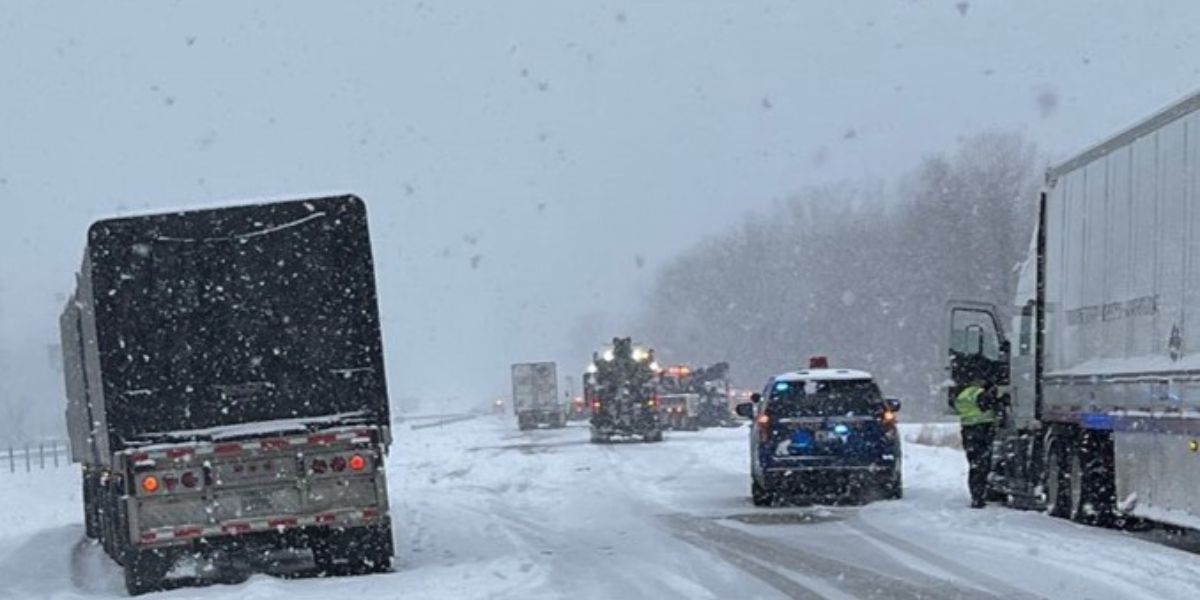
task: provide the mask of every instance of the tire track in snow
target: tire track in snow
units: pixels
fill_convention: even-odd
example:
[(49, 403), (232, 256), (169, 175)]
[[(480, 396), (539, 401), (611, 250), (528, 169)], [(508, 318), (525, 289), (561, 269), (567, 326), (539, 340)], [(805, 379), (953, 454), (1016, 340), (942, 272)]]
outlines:
[(852, 528), (869, 539), (886, 544), (901, 552), (960, 577), (968, 583), (982, 590), (999, 593), (1005, 598), (1017, 600), (1044, 600), (1044, 597), (1029, 593), (1000, 579), (951, 559), (925, 549), (911, 542), (883, 531), (859, 518), (855, 518), (842, 522), (846, 526)]
[[(678, 537), (726, 558), (733, 554), (760, 563), (812, 577), (807, 585), (767, 568), (771, 575), (766, 578), (761, 577), (762, 568), (750, 565), (748, 572), (792, 598), (836, 598), (840, 595), (867, 600), (970, 600), (1007, 598), (976, 589), (968, 589), (948, 581), (936, 579), (919, 572), (903, 580), (831, 558), (791, 545), (781, 546), (711, 520), (676, 514), (664, 518)], [(736, 560), (735, 565), (744, 568), (747, 560)], [(803, 591), (800, 596), (792, 596), (797, 588)]]

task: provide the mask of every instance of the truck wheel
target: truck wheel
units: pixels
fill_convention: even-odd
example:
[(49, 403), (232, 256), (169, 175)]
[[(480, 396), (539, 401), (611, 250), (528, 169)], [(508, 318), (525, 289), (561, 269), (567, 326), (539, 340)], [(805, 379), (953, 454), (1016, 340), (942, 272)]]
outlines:
[(330, 530), (320, 533), (312, 543), (312, 549), (318, 573), (324, 575), (359, 575), (392, 571), (394, 548), (390, 523), (380, 525), (352, 527), (340, 530)]
[(85, 469), (82, 476), (82, 490), (85, 532), (86, 537), (90, 539), (98, 539), (101, 531), (100, 527), (98, 512), (96, 504), (95, 478)]
[(124, 553), (123, 567), (125, 584), (127, 591), (131, 596), (135, 596), (164, 589), (164, 579), (173, 562), (159, 550), (147, 550), (128, 548)]
[(1071, 515), (1070, 500), (1070, 476), (1067, 465), (1067, 453), (1066, 449), (1067, 441), (1060, 438), (1051, 439), (1051, 444), (1046, 455), (1044, 490), (1046, 512), (1051, 516), (1065, 518)]
[(590, 443), (597, 444), (606, 443), (609, 441), (608, 437), (600, 433), (593, 428), (590, 433)]
[(1071, 490), (1070, 499), (1070, 518), (1077, 522), (1096, 525), (1102, 525), (1113, 521), (1115, 506), (1115, 485), (1110, 467), (1111, 445), (1107, 436), (1090, 432), (1085, 432), (1071, 454), (1070, 463)]
[(751, 491), (751, 499), (754, 506), (761, 507), (771, 506), (774, 500), (773, 494), (764, 487), (752, 480)]
[(663, 441), (663, 433), (661, 429), (654, 431), (643, 435), (643, 441), (647, 443), (655, 443)]

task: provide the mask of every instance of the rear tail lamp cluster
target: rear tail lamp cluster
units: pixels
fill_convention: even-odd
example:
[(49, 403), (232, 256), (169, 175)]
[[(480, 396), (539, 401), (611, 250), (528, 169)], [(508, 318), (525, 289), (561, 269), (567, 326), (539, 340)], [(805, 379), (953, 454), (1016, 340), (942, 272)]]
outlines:
[(769, 441), (771, 432), (771, 417), (766, 414), (762, 414), (756, 418), (756, 424), (758, 431), (760, 441), (765, 443), (765, 442)]
[(313, 459), (310, 464), (310, 471), (317, 474), (322, 474), (331, 471), (337, 473), (344, 472), (348, 468), (353, 472), (363, 471), (367, 467), (367, 462), (365, 457), (359, 454), (354, 454), (348, 458), (341, 456), (336, 456), (328, 460), (320, 458)]
[(141, 490), (146, 494), (154, 494), (164, 490), (168, 493), (178, 491), (181, 487), (186, 490), (196, 489), (200, 482), (199, 476), (194, 471), (187, 471), (180, 475), (169, 474), (160, 476), (151, 474), (142, 477), (140, 483)]

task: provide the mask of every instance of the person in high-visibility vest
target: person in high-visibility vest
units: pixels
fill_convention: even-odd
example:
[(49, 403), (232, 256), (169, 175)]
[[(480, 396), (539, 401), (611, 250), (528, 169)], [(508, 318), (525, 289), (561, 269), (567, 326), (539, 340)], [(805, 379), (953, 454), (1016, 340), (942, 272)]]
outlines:
[(970, 491), (972, 508), (984, 508), (987, 492), (987, 482), (991, 467), (992, 447), (994, 437), (996, 393), (994, 386), (982, 380), (976, 380), (960, 391), (951, 403), (961, 422), (961, 436), (969, 467), (968, 486)]

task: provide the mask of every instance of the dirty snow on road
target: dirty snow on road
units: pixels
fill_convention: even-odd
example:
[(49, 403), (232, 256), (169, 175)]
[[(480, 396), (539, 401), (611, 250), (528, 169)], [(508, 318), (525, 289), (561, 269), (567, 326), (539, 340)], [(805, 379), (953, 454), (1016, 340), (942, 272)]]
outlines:
[[(352, 594), (373, 598), (622, 598), (765, 598), (1193, 598), (1200, 595), (1200, 569), (1194, 555), (1121, 532), (1085, 527), (1037, 514), (996, 508), (968, 511), (962, 451), (908, 444), (905, 449), (906, 498), (859, 507), (801, 507), (758, 509), (749, 505), (745, 428), (669, 434), (664, 444), (589, 445), (584, 426), (519, 433), (508, 419), (485, 417), (473, 419), (408, 420), (399, 426), (389, 463), (390, 491), (397, 545), (395, 573), (354, 578), (292, 579), (258, 576), (240, 584), (175, 589), (154, 598), (325, 598)], [(93, 543), (82, 540), (77, 472), (61, 470), (0, 475), (0, 598), (104, 598), (124, 595), (120, 571)]]

